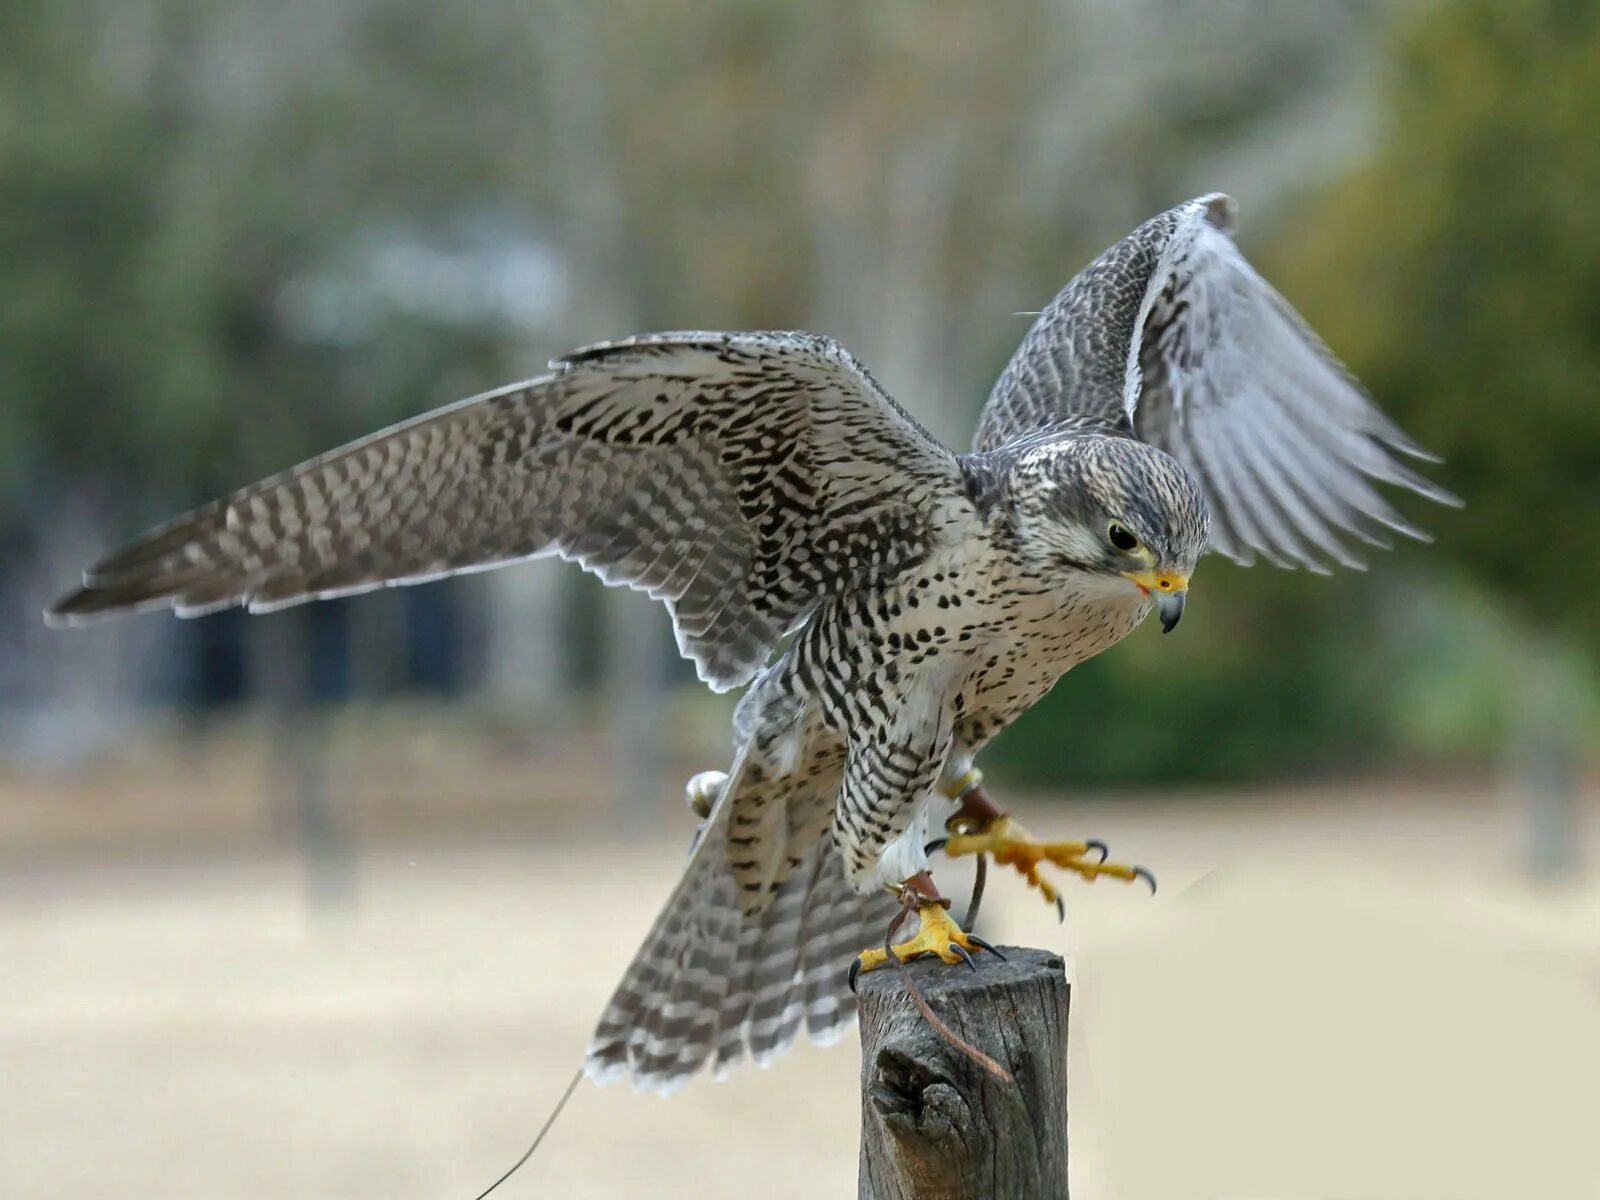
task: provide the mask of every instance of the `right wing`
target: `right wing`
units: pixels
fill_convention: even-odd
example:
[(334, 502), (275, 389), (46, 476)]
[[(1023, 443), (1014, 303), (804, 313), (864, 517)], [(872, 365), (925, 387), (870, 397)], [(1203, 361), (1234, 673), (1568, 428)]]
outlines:
[(978, 445), (984, 450), (1036, 431), (1085, 426), (1140, 439), (1168, 451), (1189, 470), (1205, 495), (1211, 512), (1212, 548), (1246, 564), (1258, 553), (1278, 564), (1326, 572), (1324, 559), (1360, 568), (1343, 536), (1386, 547), (1386, 530), (1421, 539), (1427, 536), (1398, 513), (1374, 484), (1391, 484), (1444, 504), (1460, 504), (1452, 494), (1401, 463), (1398, 457), (1432, 458), (1383, 413), (1290, 306), (1249, 264), (1232, 241), (1232, 201), (1215, 193), (1192, 200), (1146, 222), (1084, 269), (1045, 310), (1002, 375), (982, 415)]
[(899, 572), (926, 552), (931, 510), (962, 486), (956, 458), (884, 394), (856, 360), (830, 339), (797, 333), (655, 335), (593, 346), (553, 362), (547, 375), (420, 416), (229, 495), (154, 530), (87, 570), (83, 587), (52, 605), (47, 618), (61, 624), (119, 610), (170, 607), (189, 617), (244, 603), (253, 612), (555, 554), (575, 560), (607, 582), (645, 590), (670, 608), (680, 648), (708, 684), (721, 691), (749, 681), (784, 635), (824, 597)]

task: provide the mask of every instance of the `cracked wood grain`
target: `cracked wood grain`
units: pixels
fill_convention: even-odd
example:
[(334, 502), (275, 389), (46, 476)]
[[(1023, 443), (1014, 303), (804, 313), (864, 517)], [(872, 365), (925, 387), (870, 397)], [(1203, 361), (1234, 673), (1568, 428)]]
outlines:
[(962, 1037), (1012, 1071), (1014, 1083), (1000, 1081), (942, 1039), (919, 1014), (896, 970), (875, 971), (860, 977), (862, 1125), (859, 1200), (1054, 1200), (1067, 1198), (1066, 1041), (1069, 992), (1061, 956), (1041, 950), (1005, 947), (1005, 963), (988, 954), (978, 955), (976, 973), (929, 959), (910, 965), (916, 981), (932, 1008)]

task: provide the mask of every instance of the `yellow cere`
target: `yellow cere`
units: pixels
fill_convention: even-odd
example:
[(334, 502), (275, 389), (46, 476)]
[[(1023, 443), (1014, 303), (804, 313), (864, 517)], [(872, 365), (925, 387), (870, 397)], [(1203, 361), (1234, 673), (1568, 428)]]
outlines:
[(1145, 591), (1171, 593), (1185, 591), (1188, 586), (1188, 576), (1179, 572), (1146, 570), (1137, 572), (1124, 572), (1125, 576)]

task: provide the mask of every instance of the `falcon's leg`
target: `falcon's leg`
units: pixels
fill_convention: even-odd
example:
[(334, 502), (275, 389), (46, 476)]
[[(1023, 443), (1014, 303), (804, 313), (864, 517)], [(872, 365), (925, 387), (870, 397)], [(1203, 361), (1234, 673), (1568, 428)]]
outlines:
[[(947, 912), (951, 902), (939, 894), (928, 872), (923, 871), (907, 879), (897, 887), (904, 908), (918, 919), (918, 928), (910, 938), (890, 947), (895, 957), (903, 961), (931, 954), (950, 964), (963, 962), (972, 967), (971, 953), (980, 949), (998, 953), (984, 940), (963, 931)], [(862, 971), (874, 969), (890, 961), (884, 947), (874, 947), (862, 951), (850, 968), (849, 977), (853, 989), (856, 976)], [(902, 916), (896, 918), (896, 924), (903, 920)]]
[[(972, 767), (950, 789), (949, 794), (962, 805), (945, 825), (951, 836), (944, 840), (945, 853), (952, 857), (968, 854), (991, 854), (997, 864), (1012, 866), (1051, 903), (1061, 910), (1061, 900), (1054, 886), (1040, 875), (1039, 867), (1044, 861), (1074, 872), (1089, 881), (1105, 875), (1126, 881), (1142, 879), (1155, 891), (1155, 877), (1145, 868), (1106, 861), (1107, 847), (1099, 841), (1041, 842), (989, 800), (983, 788), (981, 772)], [(1097, 850), (1099, 858), (1092, 860), (1087, 856)]]

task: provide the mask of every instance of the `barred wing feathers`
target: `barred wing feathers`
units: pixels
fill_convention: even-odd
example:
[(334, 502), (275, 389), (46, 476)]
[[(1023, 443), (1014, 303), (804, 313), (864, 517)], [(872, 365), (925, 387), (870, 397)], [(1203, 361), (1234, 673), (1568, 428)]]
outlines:
[(1387, 547), (1389, 531), (1424, 540), (1426, 535), (1402, 516), (1374, 485), (1389, 484), (1453, 506), (1458, 499), (1402, 463), (1401, 458), (1433, 459), (1378, 408), (1298, 314), (1250, 265), (1233, 242), (1233, 203), (1216, 193), (1188, 202), (1148, 221), (1083, 270), (1042, 314), (996, 385), (980, 422), (979, 445), (983, 450), (1052, 424), (1090, 420), (1164, 448), (1186, 465), (1211, 507), (1213, 548), (1245, 564), (1259, 553), (1279, 565), (1325, 571), (1327, 561), (1360, 568), (1347, 539)]
[(855, 1017), (855, 999), (847, 984), (846, 966), (861, 948), (880, 943), (899, 902), (883, 891), (859, 895), (848, 880), (840, 853), (830, 837), (811, 838), (800, 861), (784, 875), (770, 903), (752, 920), (742, 915), (737, 884), (727, 865), (730, 799), (739, 791), (744, 758), (740, 758), (681, 879), (607, 1005), (586, 1053), (585, 1072), (600, 1083), (626, 1076), (637, 1090), (671, 1092), (710, 1062), (719, 1077), (747, 1056), (763, 1066), (789, 1047), (802, 1029), (817, 1044), (834, 1041)]
[(896, 573), (924, 553), (927, 516), (938, 495), (960, 488), (956, 458), (887, 397), (855, 359), (826, 337), (788, 333), (654, 335), (588, 347), (552, 363), (552, 373), (420, 416), (222, 498), (158, 528), (88, 570), (83, 587), (52, 606), (50, 620), (65, 623), (119, 610), (168, 606), (189, 617), (244, 603), (256, 613), (312, 599), (431, 579), (549, 554), (575, 560), (608, 582), (643, 589), (670, 608), (680, 648), (719, 691), (748, 682), (779, 640), (825, 596)]

